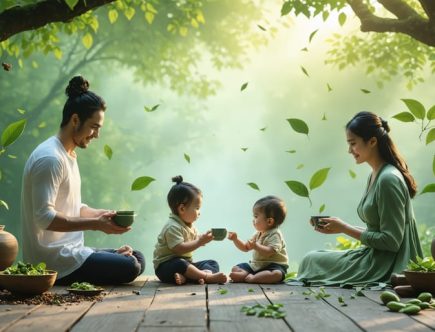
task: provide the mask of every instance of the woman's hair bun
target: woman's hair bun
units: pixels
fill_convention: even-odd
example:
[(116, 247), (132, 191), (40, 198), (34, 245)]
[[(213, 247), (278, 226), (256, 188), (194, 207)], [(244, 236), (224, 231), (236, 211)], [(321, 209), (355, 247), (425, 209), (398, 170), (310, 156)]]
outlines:
[(69, 81), (68, 87), (67, 85), (65, 92), (66, 94), (69, 98), (74, 98), (83, 94), (87, 92), (89, 88), (89, 82), (83, 77), (79, 75), (74, 77)]
[(183, 183), (183, 177), (180, 175), (172, 177), (172, 182), (175, 182), (177, 185), (181, 183), (182, 181)]
[(382, 126), (388, 134), (389, 131), (390, 133), (390, 128), (388, 122), (385, 120), (381, 118), (380, 118)]

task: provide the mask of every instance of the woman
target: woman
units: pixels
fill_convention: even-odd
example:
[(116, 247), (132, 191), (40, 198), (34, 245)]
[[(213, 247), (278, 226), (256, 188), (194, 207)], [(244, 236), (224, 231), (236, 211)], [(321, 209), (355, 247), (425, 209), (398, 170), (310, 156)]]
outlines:
[(418, 256), (423, 256), (417, 232), (411, 200), (416, 195), (416, 183), (409, 171), (406, 163), (388, 134), (390, 129), (387, 123), (375, 114), (368, 112), (359, 112), (346, 124), (346, 134), (349, 147), (349, 153), (353, 155), (357, 164), (368, 163), (372, 169), (365, 192), (357, 210), (359, 217), (367, 225), (366, 229), (350, 225), (336, 217), (322, 218), (324, 226), (316, 227), (317, 232), (328, 234), (334, 234), (343, 233), (360, 241), (364, 245), (358, 249), (343, 251), (332, 251), (322, 250), (309, 253), (303, 258), (298, 271), (298, 279), (308, 284), (315, 285), (337, 285), (341, 286), (382, 282), (388, 282), (392, 273), (400, 273), (405, 269), (410, 259), (414, 259)]

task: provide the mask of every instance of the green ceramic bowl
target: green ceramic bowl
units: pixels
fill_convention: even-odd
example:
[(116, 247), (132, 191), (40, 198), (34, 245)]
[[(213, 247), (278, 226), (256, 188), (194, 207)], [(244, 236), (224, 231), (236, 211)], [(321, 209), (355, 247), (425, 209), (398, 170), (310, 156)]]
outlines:
[(113, 221), (118, 225), (123, 227), (127, 227), (131, 226), (134, 221), (136, 215), (134, 211), (117, 211), (116, 214), (117, 212), (116, 216), (113, 217)]
[(220, 241), (226, 238), (227, 232), (228, 231), (224, 228), (212, 228), (211, 230), (214, 238), (214, 240), (216, 240)]

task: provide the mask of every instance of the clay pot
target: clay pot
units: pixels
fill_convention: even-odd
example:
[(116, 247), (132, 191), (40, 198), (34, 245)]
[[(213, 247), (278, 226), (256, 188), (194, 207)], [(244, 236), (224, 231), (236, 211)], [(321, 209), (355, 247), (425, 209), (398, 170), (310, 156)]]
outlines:
[(8, 232), (4, 231), (5, 226), (0, 224), (0, 271), (4, 270), (12, 265), (18, 253), (18, 244), (17, 240), (14, 235)]
[(432, 256), (435, 260), (435, 239), (432, 240), (431, 249)]

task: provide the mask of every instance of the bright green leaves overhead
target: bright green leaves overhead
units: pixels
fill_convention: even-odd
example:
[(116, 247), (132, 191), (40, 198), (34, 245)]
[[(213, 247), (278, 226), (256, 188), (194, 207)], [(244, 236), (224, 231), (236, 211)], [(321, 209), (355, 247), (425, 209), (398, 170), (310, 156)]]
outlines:
[(16, 122), (10, 124), (3, 132), (1, 138), (1, 142), (0, 142), (2, 147), (6, 147), (10, 145), (16, 141), (20, 136), (23, 132), (27, 121), (26, 119), (23, 119)]
[(246, 184), (248, 185), (248, 186), (255, 190), (259, 190), (258, 191), (260, 190), (258, 185), (255, 183), (251, 182)]
[(307, 124), (302, 120), (294, 118), (289, 118), (287, 120), (292, 128), (292, 129), (298, 133), (305, 134), (308, 136), (309, 132), (309, 129)]
[(92, 47), (93, 42), (93, 38), (91, 34), (90, 33), (86, 33), (83, 37), (82, 40), (83, 45), (88, 49)]
[(303, 197), (307, 198), (312, 206), (312, 202), (310, 196), (310, 191), (311, 191), (321, 186), (326, 180), (329, 173), (330, 168), (324, 168), (315, 172), (311, 177), (309, 184), (309, 190), (304, 183), (297, 181), (293, 180), (285, 181), (290, 190), (297, 195)]
[(414, 117), (421, 120), (425, 118), (425, 112), (426, 114), (425, 108), (419, 101), (412, 99), (402, 99), (402, 100), (408, 108), (410, 112), (414, 115)]
[(415, 118), (412, 113), (408, 112), (400, 112), (392, 117), (402, 122), (411, 122), (415, 121)]
[(117, 10), (116, 9), (112, 9), (108, 11), (108, 18), (110, 23), (113, 24), (117, 21), (119, 15)]
[(143, 189), (147, 187), (151, 182), (155, 181), (155, 179), (151, 177), (146, 176), (142, 176), (135, 179), (131, 186), (131, 190), (134, 191), (138, 191)]
[(74, 10), (74, 8), (77, 4), (80, 1), (78, 0), (64, 0), (65, 2), (71, 10)]

